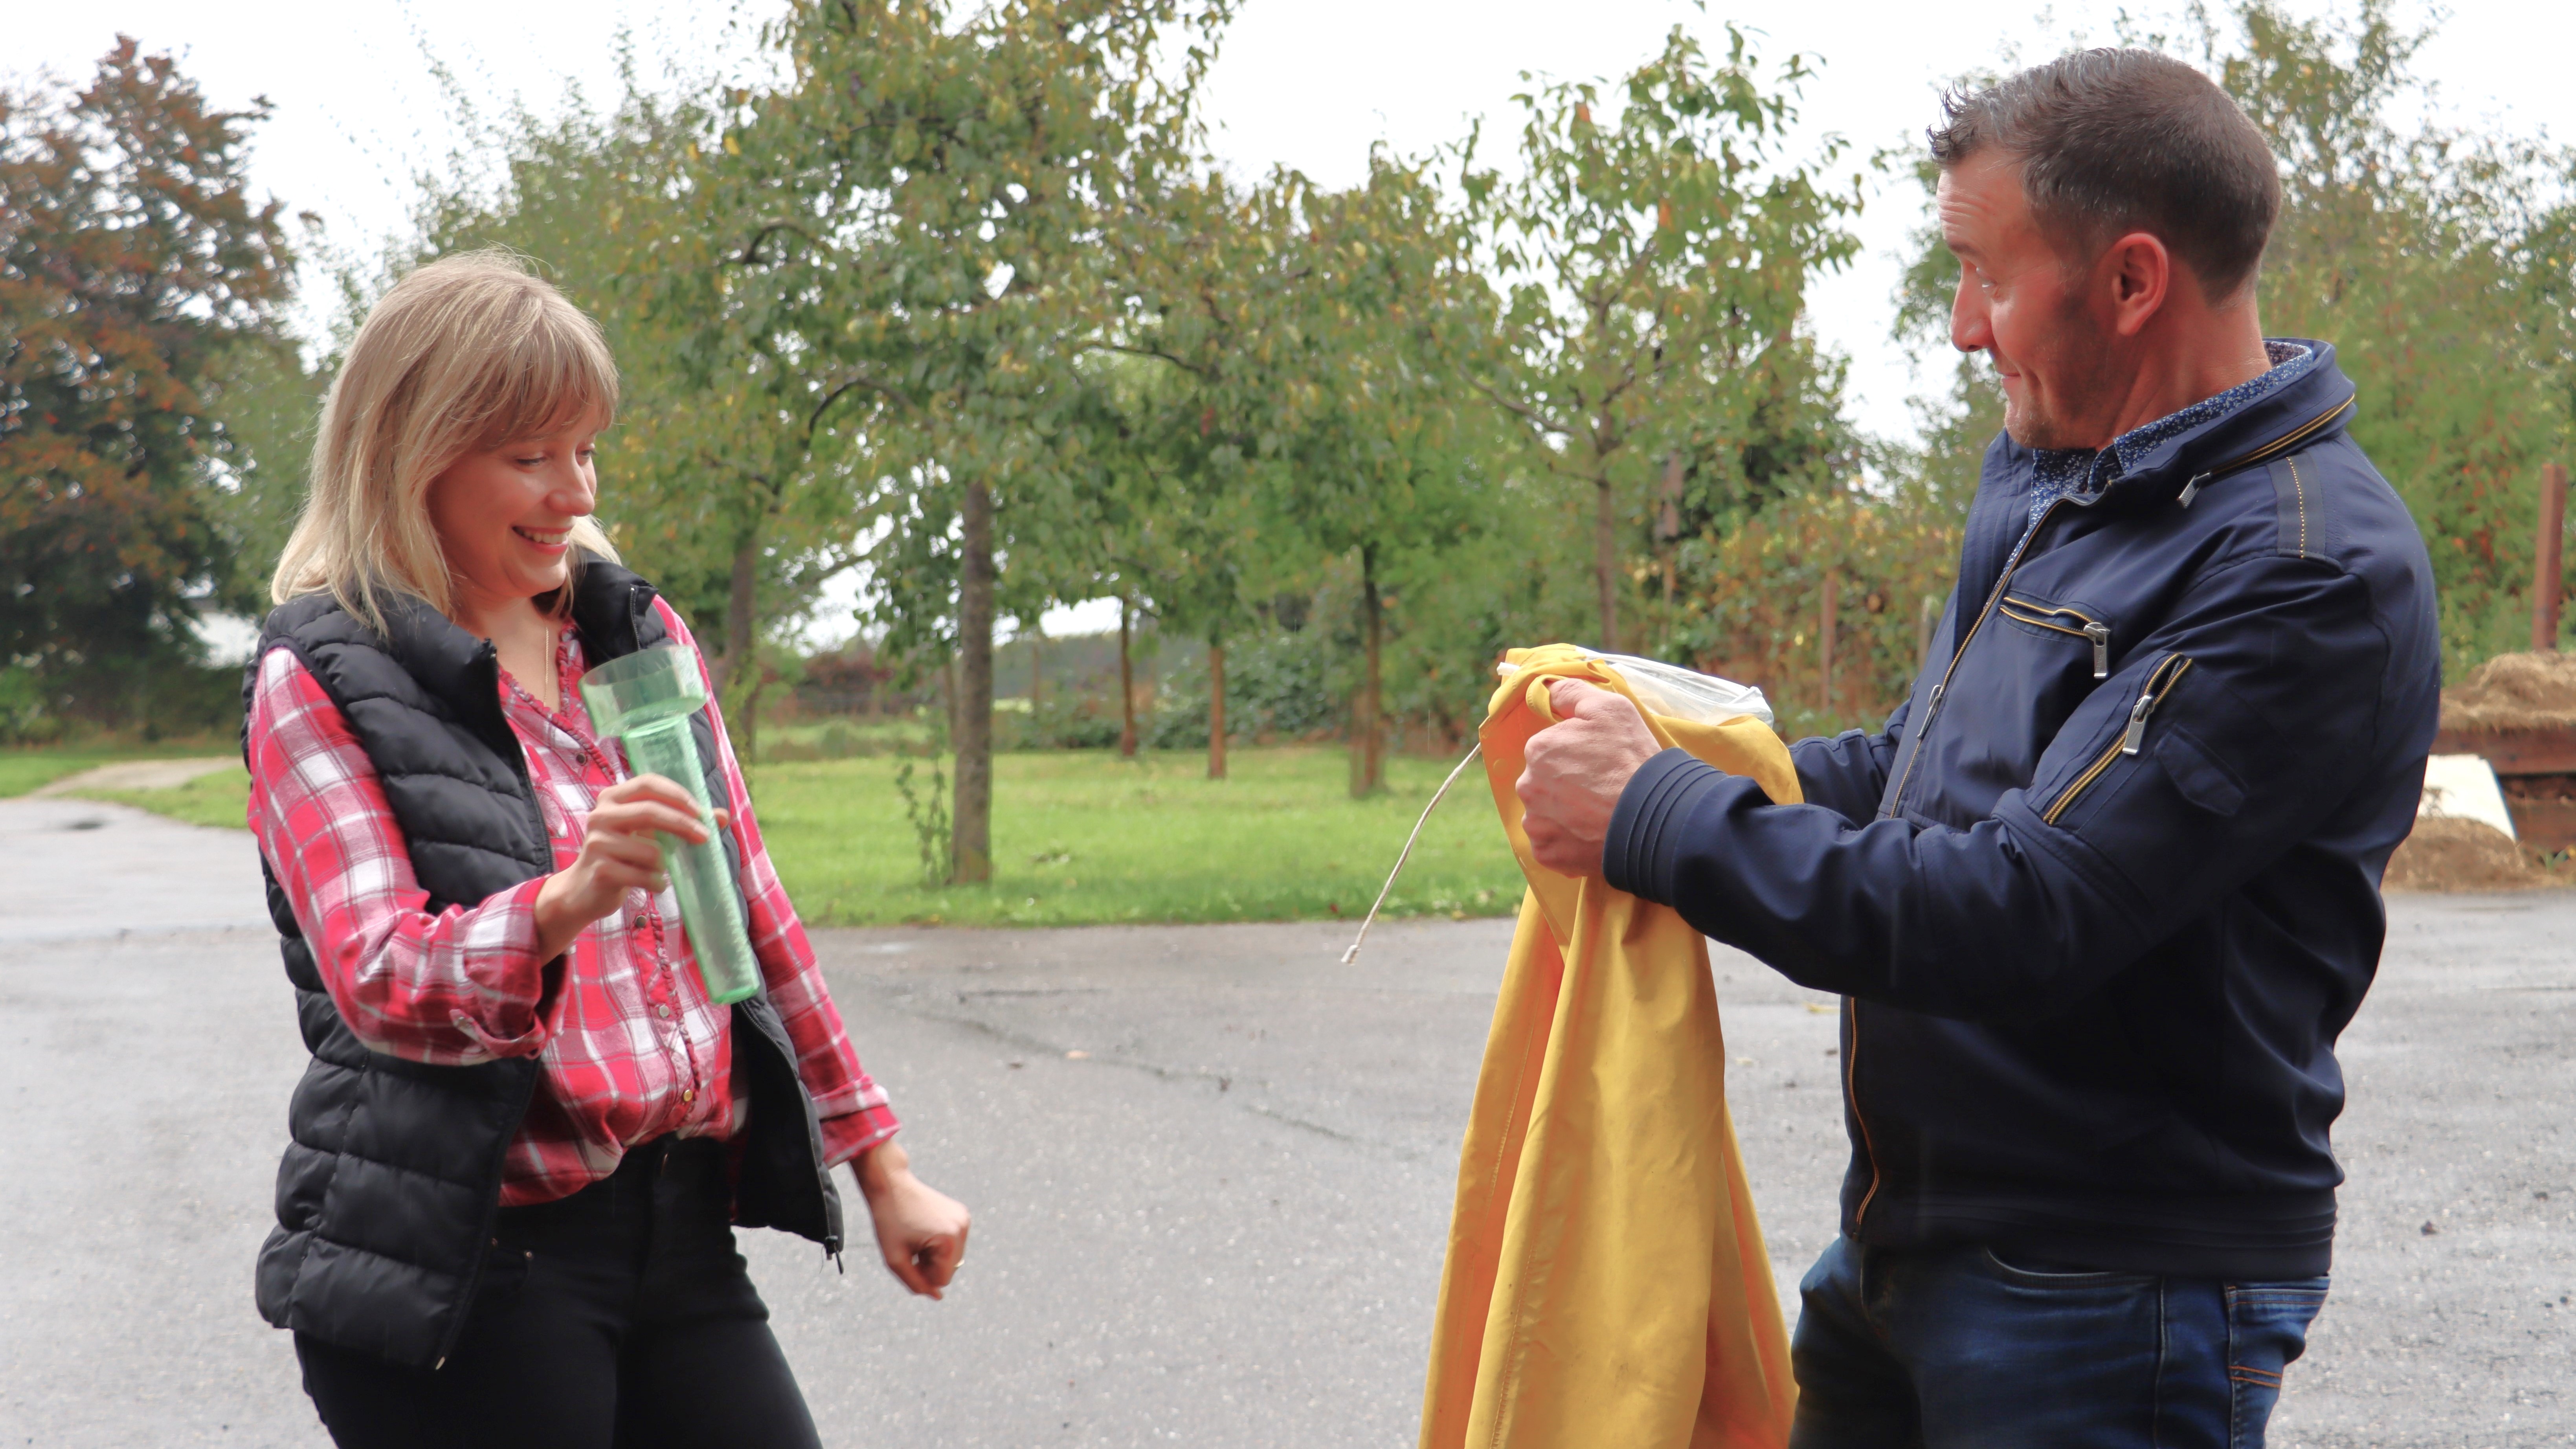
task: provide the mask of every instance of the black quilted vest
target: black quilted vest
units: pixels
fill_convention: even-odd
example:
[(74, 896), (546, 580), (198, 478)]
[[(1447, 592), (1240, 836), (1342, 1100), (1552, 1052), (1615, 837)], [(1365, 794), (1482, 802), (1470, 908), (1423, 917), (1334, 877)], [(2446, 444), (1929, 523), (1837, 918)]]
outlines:
[[(272, 869), (266, 886), (311, 1063), (293, 1095), (275, 1202), (278, 1224), (259, 1254), (255, 1298), (266, 1321), (407, 1366), (441, 1365), (467, 1320), (497, 1209), (504, 1152), (517, 1131), (542, 1069), (531, 1057), (454, 1067), (427, 1066), (368, 1049), (342, 1022)], [(363, 746), (402, 831), (429, 911), (472, 904), (553, 870), (552, 852), (521, 747), (500, 711), (496, 649), (418, 602), (395, 603), (380, 637), (320, 593), (283, 604), (267, 618), (245, 693), (270, 649), (290, 648), (329, 695)], [(732, 1007), (734, 1087), (750, 1103), (734, 1206), (739, 1225), (781, 1227), (841, 1250), (841, 1204), (823, 1165), (817, 1114), (794, 1071), (794, 1051), (766, 994)], [(623, 569), (590, 559), (580, 571), (572, 617), (591, 665), (669, 640), (649, 584)], [(725, 793), (711, 722), (703, 711), (691, 719), (711, 795)], [(737, 843), (729, 831), (719, 836), (738, 873)]]

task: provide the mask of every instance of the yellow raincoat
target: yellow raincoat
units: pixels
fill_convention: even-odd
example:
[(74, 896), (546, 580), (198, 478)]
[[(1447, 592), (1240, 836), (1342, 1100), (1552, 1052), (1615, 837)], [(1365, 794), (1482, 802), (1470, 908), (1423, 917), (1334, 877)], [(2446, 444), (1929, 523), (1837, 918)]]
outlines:
[[(1724, 1096), (1724, 1047), (1704, 940), (1672, 910), (1536, 864), (1514, 788), (1530, 736), (1551, 722), (1545, 682), (1575, 677), (1636, 698), (1613, 668), (1563, 644), (1513, 652), (1480, 733), (1491, 791), (1528, 882), (1465, 1138), (1426, 1389), (1420, 1449), (1776, 1449), (1786, 1443), (1794, 1401), (1784, 1324)], [(1657, 740), (1756, 781), (1779, 803), (1802, 798), (1787, 750), (1771, 728), (1751, 716), (1705, 724), (1647, 713)]]

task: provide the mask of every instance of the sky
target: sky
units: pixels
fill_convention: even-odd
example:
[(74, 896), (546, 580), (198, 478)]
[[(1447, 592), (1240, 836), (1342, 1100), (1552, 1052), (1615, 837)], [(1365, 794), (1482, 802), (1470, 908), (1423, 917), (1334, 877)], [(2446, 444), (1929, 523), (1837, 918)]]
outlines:
[[(1284, 163), (1330, 185), (1358, 180), (1374, 141), (1411, 153), (1459, 139), (1483, 116), (1490, 149), (1513, 140), (1524, 71), (1567, 80), (1613, 76), (1655, 54), (1672, 25), (1686, 25), (1719, 51), (1728, 20), (1749, 30), (1764, 58), (1809, 54), (1820, 69), (1803, 91), (1798, 156), (1838, 134), (1849, 146), (1837, 174), (1884, 148), (1917, 147), (1948, 78), (2046, 58), (2072, 41), (2107, 41), (2120, 6), (2095, 0), (2064, 0), (2044, 12), (2021, 0), (1974, 8), (1895, 0), (1751, 6), (1736, 0), (1600, 0), (1544, 5), (1518, 0), (1243, 0), (1207, 84), (1211, 147), (1231, 171), (1247, 177)], [(443, 63), (479, 107), (556, 109), (570, 86), (603, 100), (616, 94), (621, 34), (646, 80), (671, 73), (759, 74), (758, 25), (783, 8), (774, 0), (439, 0), (335, 0), (327, 5), (288, 0), (107, 0), (79, 6), (0, 0), (0, 79), (84, 78), (121, 31), (177, 57), (215, 103), (235, 107), (265, 95), (275, 111), (254, 133), (253, 183), (322, 218), (332, 244), (365, 255), (402, 224), (414, 174), (444, 165), (461, 130), (431, 67)], [(2576, 6), (2459, 0), (2415, 62), (2449, 118), (2576, 141), (2576, 87), (2566, 83), (2564, 57), (2576, 51)], [(1925, 213), (1919, 187), (1904, 174), (1871, 182), (1858, 263), (1816, 285), (1811, 314), (1819, 339), (1850, 361), (1846, 413), (1867, 432), (1897, 438), (1914, 432), (1908, 399), (1941, 383), (1888, 337), (1901, 254)], [(2396, 0), (2400, 20), (2419, 24), (2429, 13), (2420, 0)], [(2324, 14), (2332, 0), (2286, 0), (2294, 14)], [(2128, 7), (2159, 14), (2157, 0)]]

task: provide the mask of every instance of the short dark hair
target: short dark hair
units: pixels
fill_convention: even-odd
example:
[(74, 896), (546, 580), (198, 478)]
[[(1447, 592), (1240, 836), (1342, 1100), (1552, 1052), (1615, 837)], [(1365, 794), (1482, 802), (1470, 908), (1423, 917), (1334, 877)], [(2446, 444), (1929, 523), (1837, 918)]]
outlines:
[(2238, 105), (2198, 69), (2151, 50), (2102, 48), (2071, 53), (1970, 94), (1951, 89), (1941, 99), (1946, 123), (1929, 131), (1933, 158), (1947, 171), (1992, 146), (2022, 165), (2024, 192), (2043, 231), (2097, 246), (2128, 229), (2153, 233), (2195, 273), (2213, 300), (2232, 297), (2256, 272), (2281, 203), (2277, 162), (2258, 129)]

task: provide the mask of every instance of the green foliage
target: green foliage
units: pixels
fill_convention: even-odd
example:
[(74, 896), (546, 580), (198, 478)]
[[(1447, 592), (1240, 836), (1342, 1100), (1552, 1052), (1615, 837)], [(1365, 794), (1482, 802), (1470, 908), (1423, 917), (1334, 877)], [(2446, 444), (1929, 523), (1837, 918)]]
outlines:
[(925, 788), (917, 789), (914, 782), (918, 761), (904, 757), (895, 766), (893, 781), (904, 802), (905, 814), (918, 846), (922, 885), (933, 888), (945, 882), (949, 874), (952, 836), (946, 781), (938, 756), (932, 754), (929, 758), (929, 778)]
[(238, 452), (223, 420), (223, 391), (245, 352), (274, 346), (292, 265), (274, 201), (254, 206), (242, 172), (248, 128), (267, 114), (264, 102), (242, 112), (212, 111), (167, 56), (146, 56), (123, 38), (78, 93), (0, 93), (0, 663), (31, 671), (49, 693), (45, 708), (108, 718), (141, 707), (153, 671), (193, 661), (199, 651), (191, 627), (209, 600), (232, 584), (232, 542), (217, 524), (208, 475)]
[(2497, 651), (2526, 647), (2539, 465), (2564, 456), (2576, 359), (2576, 314), (2570, 314), (2570, 276), (2576, 276), (2576, 215), (2564, 185), (2576, 156), (2552, 146), (2402, 122), (2428, 95), (2407, 64), (2428, 33), (2400, 30), (2386, 0), (2362, 0), (2351, 19), (2301, 21), (2266, 0), (2253, 0), (2235, 11), (2240, 43), (2216, 71), (2284, 159), (2284, 214), (2267, 255), (2260, 300), (2268, 333), (2328, 339), (2362, 394), (2350, 431), (2407, 501), (2432, 546), (2448, 668), (2456, 674)]
[(1851, 453), (1836, 417), (1840, 377), (1796, 331), (1811, 273), (1847, 262), (1858, 244), (1840, 223), (1858, 209), (1858, 175), (1848, 193), (1830, 189), (1824, 175), (1842, 149), (1830, 136), (1812, 161), (1790, 162), (1782, 155), (1808, 58), (1795, 55), (1767, 82), (1745, 32), (1729, 26), (1726, 59), (1713, 65), (1697, 40), (1676, 26), (1659, 55), (1624, 78), (1609, 115), (1598, 83), (1554, 83), (1518, 97), (1525, 113), (1517, 178), (1470, 169), (1466, 181), (1507, 301), (1502, 320), (1503, 362), (1485, 388), (1535, 439), (1534, 457), (1581, 494), (1591, 516), (1600, 642), (1620, 647), (1620, 616), (1636, 608), (1636, 556), (1658, 557), (1684, 535), (1717, 530), (1771, 500), (1817, 485)]

